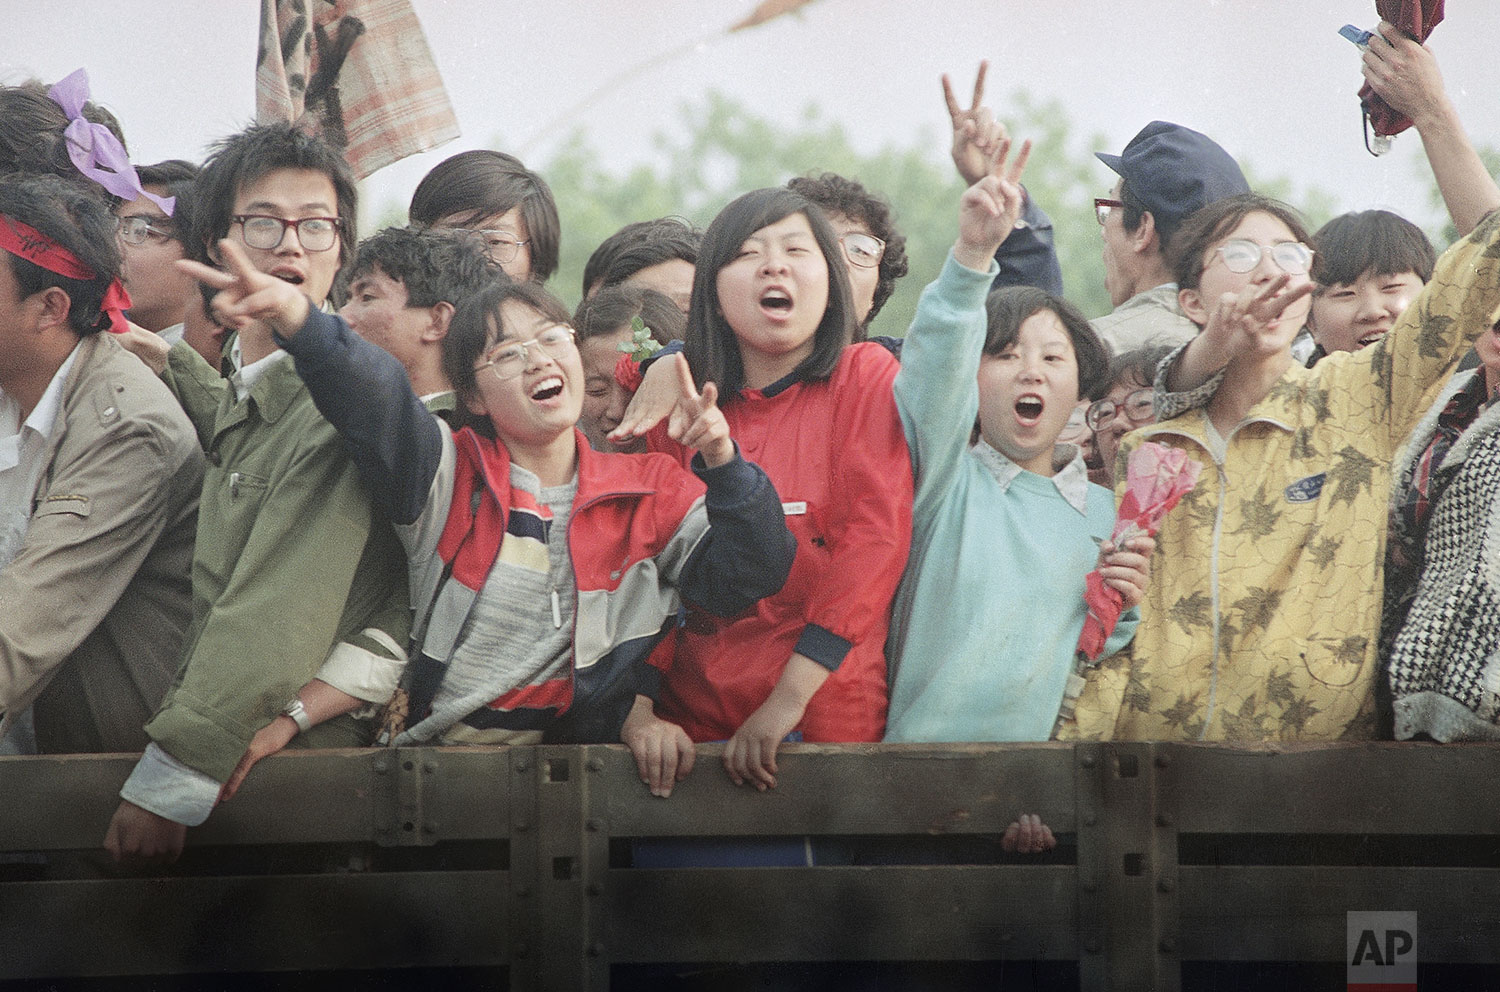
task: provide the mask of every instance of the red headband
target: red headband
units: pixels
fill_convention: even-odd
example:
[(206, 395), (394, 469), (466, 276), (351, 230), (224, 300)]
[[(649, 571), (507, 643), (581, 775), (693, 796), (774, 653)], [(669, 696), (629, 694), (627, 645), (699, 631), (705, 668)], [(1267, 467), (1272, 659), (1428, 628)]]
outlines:
[(96, 277), (94, 272), (71, 252), (38, 230), (12, 217), (0, 215), (5, 223), (0, 226), (0, 248), (56, 274), (76, 280), (91, 280)]
[[(84, 281), (96, 279), (96, 273), (69, 250), (35, 228), (10, 216), (0, 215), (0, 249), (63, 277)], [(122, 311), (131, 305), (130, 297), (117, 277), (110, 284), (101, 302), (101, 312), (109, 318), (108, 330), (114, 333), (124, 333), (128, 328)]]

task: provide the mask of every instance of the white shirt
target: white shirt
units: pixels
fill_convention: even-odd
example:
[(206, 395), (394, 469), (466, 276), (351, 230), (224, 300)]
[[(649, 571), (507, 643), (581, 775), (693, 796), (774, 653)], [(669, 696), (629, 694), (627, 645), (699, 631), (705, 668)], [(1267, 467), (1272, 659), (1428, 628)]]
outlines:
[(235, 392), (237, 402), (241, 402), (249, 395), (256, 381), (272, 366), (278, 361), (288, 358), (289, 354), (279, 348), (247, 366), (243, 364), (242, 349), (237, 335), (231, 346), (230, 361), (234, 371), (229, 380)]
[(0, 567), (8, 565), (21, 548), (30, 518), (37, 487), (46, 467), (43, 454), (54, 431), (59, 429), (58, 416), (61, 411), (63, 388), (77, 353), (76, 345), (55, 374), (37, 404), (24, 423), (20, 423), (20, 404), (14, 397), (0, 391)]

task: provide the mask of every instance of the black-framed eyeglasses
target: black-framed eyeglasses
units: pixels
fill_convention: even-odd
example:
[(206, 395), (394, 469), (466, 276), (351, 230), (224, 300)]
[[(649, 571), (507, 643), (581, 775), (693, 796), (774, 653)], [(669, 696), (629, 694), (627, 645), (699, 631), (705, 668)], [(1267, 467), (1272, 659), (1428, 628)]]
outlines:
[(299, 244), (305, 251), (318, 252), (330, 250), (337, 243), (340, 230), (340, 220), (335, 217), (312, 217), (290, 220), (270, 215), (237, 215), (232, 218), (232, 223), (241, 225), (245, 245), (258, 250), (273, 250), (280, 246), (289, 227), (295, 229)]
[(1101, 226), (1105, 225), (1111, 210), (1124, 207), (1122, 200), (1104, 197), (1097, 197), (1093, 200), (1096, 219)]
[(1089, 428), (1095, 431), (1101, 430), (1108, 426), (1122, 409), (1128, 421), (1135, 427), (1152, 422), (1155, 418), (1153, 392), (1152, 388), (1142, 388), (1127, 394), (1119, 404), (1108, 398), (1097, 400), (1087, 408), (1086, 421)]
[(846, 258), (850, 264), (862, 268), (872, 268), (878, 266), (882, 260), (886, 245), (884, 241), (874, 236), (858, 232), (851, 232), (840, 236), (839, 240)]
[(558, 324), (547, 328), (535, 338), (524, 342), (503, 342), (488, 353), (485, 361), (473, 368), (476, 374), (488, 368), (498, 381), (508, 381), (522, 374), (528, 365), (528, 349), (534, 345), (544, 354), (555, 359), (565, 357), (575, 341), (573, 328)]
[(521, 247), (529, 245), (531, 240), (517, 240), (513, 232), (502, 230), (472, 229), (472, 233), (480, 237), (484, 244), (486, 252), (494, 263), (501, 265), (507, 264), (515, 259)]
[(1232, 272), (1243, 274), (1254, 270), (1264, 255), (1268, 252), (1273, 262), (1286, 273), (1294, 275), (1304, 275), (1309, 272), (1314, 251), (1301, 242), (1281, 242), (1268, 246), (1263, 246), (1253, 241), (1235, 238), (1215, 248), (1215, 253), (1222, 258), (1226, 267)]
[(159, 241), (171, 240), (174, 236), (174, 228), (170, 220), (144, 215), (136, 215), (117, 218), (117, 234), (124, 243), (135, 246), (144, 244), (153, 237)]

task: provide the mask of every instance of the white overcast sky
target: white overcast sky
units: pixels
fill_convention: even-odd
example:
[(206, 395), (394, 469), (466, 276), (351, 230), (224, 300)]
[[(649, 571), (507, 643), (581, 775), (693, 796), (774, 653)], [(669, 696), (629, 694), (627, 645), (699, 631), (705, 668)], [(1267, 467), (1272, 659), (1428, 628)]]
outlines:
[[(651, 156), (651, 135), (677, 126), (679, 106), (713, 87), (733, 96), (765, 116), (793, 124), (814, 101), (866, 151), (930, 134), (936, 156), (945, 155), (947, 123), (937, 77), (950, 70), (964, 91), (980, 58), (991, 59), (990, 103), (1004, 116), (1004, 99), (1016, 86), (1063, 103), (1080, 137), (1101, 132), (1116, 152), (1146, 121), (1170, 119), (1207, 132), (1261, 176), (1285, 175), (1335, 194), (1342, 209), (1388, 206), (1425, 224), (1433, 221), (1416, 134), (1400, 137), (1391, 156), (1374, 160), (1363, 150), (1355, 92), (1360, 82), (1357, 50), (1335, 34), (1343, 22), (1374, 26), (1374, 0), (818, 0), (800, 12), (728, 37), (718, 32), (750, 11), (756, 0), (414, 0), (464, 133), (448, 146), (383, 169), (366, 183), (366, 218), (407, 197), (421, 175), (444, 156), (472, 147), (502, 147), (540, 164), (561, 135), (581, 126), (610, 166), (624, 167)], [(94, 96), (121, 118), (136, 162), (201, 155), (207, 143), (251, 121), (259, 2), (252, 0), (0, 0), (6, 26), (0, 45), (0, 82), (36, 77), (50, 83), (81, 65), (90, 73)], [(1457, 0), (1432, 39), (1450, 93), (1476, 143), (1500, 144), (1500, 107), (1491, 69), (1500, 32), (1500, 2)], [(699, 47), (631, 76), (583, 111), (558, 119), (615, 73), (705, 37)], [(1101, 193), (1114, 178), (1098, 165)]]

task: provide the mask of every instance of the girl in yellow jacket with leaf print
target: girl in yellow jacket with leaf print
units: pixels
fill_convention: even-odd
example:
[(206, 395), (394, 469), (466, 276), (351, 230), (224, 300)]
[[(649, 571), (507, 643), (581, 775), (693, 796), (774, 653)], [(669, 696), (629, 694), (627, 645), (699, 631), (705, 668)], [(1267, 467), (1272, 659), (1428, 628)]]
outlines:
[(1295, 365), (1288, 347), (1307, 317), (1310, 255), (1305, 224), (1289, 206), (1247, 193), (1210, 205), (1191, 217), (1174, 239), (1174, 263), (1182, 309), (1204, 330), (1163, 363), (1157, 378), (1158, 423), (1126, 437), (1121, 459), (1146, 439), (1183, 448), (1205, 465), (1198, 485), (1167, 518), (1157, 539), (1156, 580), (1147, 590), (1132, 652), (1105, 663), (1086, 689), (1068, 736), (1141, 740), (1325, 740), (1371, 737), (1387, 509), (1394, 455), (1476, 337), (1494, 324), (1500, 297), (1500, 214), (1492, 214), (1441, 259), (1430, 283), (1386, 338), (1360, 352), (1333, 354), (1310, 370)]

